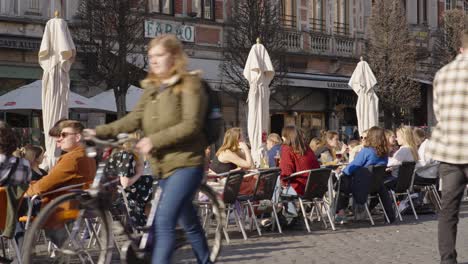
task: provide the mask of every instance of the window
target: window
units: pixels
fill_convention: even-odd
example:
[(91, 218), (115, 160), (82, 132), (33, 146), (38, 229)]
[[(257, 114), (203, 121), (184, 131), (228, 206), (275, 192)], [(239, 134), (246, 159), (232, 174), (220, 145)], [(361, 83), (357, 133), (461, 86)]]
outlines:
[(418, 0), (417, 5), (417, 23), (420, 24), (427, 24), (427, 0)]
[(281, 15), (282, 21), (282, 25), (283, 27), (292, 28), (296, 28), (297, 26), (297, 16), (296, 14), (297, 10), (296, 1), (294, 0), (282, 0), (281, 3), (281, 10), (282, 14)]
[(310, 26), (311, 30), (315, 31), (324, 32), (325, 30), (326, 21), (325, 16), (325, 0), (313, 0), (312, 3), (311, 15)]
[(35, 10), (39, 10), (40, 6), (39, 0), (30, 0), (29, 3), (29, 9)]
[(151, 13), (152, 12), (158, 13), (171, 15), (174, 13), (173, 8), (173, 0), (149, 0), (150, 6), (149, 8)]
[(17, 0), (0, 0), (0, 14), (11, 15), (17, 14)]
[(349, 34), (349, 1), (345, 0), (336, 0), (335, 5), (335, 33), (342, 35), (346, 35)]
[(455, 9), (457, 4), (457, 0), (445, 0), (445, 8), (446, 10)]
[(189, 12), (189, 16), (194, 17), (205, 19), (214, 19), (214, 0), (191, 0), (192, 2), (192, 10), (193, 11)]

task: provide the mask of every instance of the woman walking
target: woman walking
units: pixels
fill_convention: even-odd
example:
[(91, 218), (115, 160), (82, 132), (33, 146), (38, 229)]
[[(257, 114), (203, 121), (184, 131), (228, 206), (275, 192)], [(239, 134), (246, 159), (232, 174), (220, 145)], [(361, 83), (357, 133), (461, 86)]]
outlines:
[(155, 241), (152, 264), (164, 264), (171, 263), (175, 242), (175, 227), (178, 222), (184, 229), (197, 259), (198, 263), (210, 263), (210, 254), (204, 232), (192, 202), (192, 198), (203, 180), (204, 151), (207, 145), (207, 140), (203, 130), (208, 101), (207, 95), (202, 86), (200, 78), (186, 71), (187, 59), (181, 42), (173, 35), (161, 35), (152, 40), (149, 44), (149, 73), (146, 79), (142, 81), (142, 86), (145, 90), (139, 102), (133, 111), (121, 119), (110, 124), (97, 127), (96, 131), (90, 130), (86, 131), (91, 135), (95, 134), (99, 137), (111, 137), (123, 132), (133, 132), (139, 129), (143, 130), (145, 136), (137, 143), (136, 148), (141, 154), (148, 155), (154, 175), (158, 178), (162, 191), (154, 223)]

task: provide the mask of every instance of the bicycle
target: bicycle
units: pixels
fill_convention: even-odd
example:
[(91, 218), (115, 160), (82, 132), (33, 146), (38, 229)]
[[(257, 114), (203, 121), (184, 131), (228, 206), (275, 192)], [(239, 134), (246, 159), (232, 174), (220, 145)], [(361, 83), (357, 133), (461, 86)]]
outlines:
[[(121, 263), (150, 263), (152, 250), (151, 241), (152, 224), (156, 213), (159, 191), (155, 192), (146, 226), (134, 232), (127, 227), (122, 218), (114, 220), (111, 212), (112, 194), (119, 179), (108, 179), (104, 174), (105, 162), (100, 162), (93, 183), (88, 190), (74, 189), (54, 199), (41, 210), (26, 233), (26, 237), (23, 248), (23, 264), (35, 263), (93, 263), (106, 264), (111, 262), (114, 244), (119, 252)], [(219, 198), (217, 193), (206, 184), (202, 184), (194, 199), (194, 204), (198, 207), (200, 217), (204, 219), (205, 232), (211, 250), (210, 261), (215, 262), (222, 247), (222, 232), (226, 222), (225, 207), (223, 201)], [(67, 237), (59, 239), (47, 238), (47, 230), (55, 228), (47, 225), (51, 217), (58, 213), (62, 213), (64, 218), (62, 231), (66, 232)], [(128, 141), (127, 136), (120, 135), (118, 141), (111, 141), (92, 138), (91, 141), (102, 148), (107, 146), (118, 147)], [(96, 157), (97, 153), (96, 148), (87, 147), (88, 157)], [(202, 194), (209, 202), (197, 203), (198, 199)], [(61, 210), (66, 203), (74, 205), (66, 210)], [(176, 249), (183, 247), (187, 243), (183, 241), (177, 245)], [(123, 245), (119, 247), (118, 242), (123, 239)], [(210, 233), (210, 227), (215, 227), (214, 232)]]

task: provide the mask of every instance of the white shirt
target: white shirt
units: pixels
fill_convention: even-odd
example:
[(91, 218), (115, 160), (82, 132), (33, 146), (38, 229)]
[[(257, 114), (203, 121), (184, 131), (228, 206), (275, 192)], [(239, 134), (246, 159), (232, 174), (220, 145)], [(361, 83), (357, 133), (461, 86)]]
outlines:
[[(402, 164), (402, 162), (408, 162), (415, 161), (411, 151), (411, 148), (406, 146), (401, 146), (395, 153), (391, 158), (390, 156), (387, 166), (398, 166)], [(390, 170), (392, 170), (392, 176), (394, 177), (398, 177), (398, 175), (399, 167), (394, 167)]]
[(432, 159), (431, 160), (430, 156), (426, 156), (426, 147), (429, 141), (428, 139), (425, 139), (421, 144), (418, 150), (419, 160), (417, 164), (417, 166), (424, 166), (428, 164), (429, 163), (431, 163)]
[(426, 155), (426, 148), (430, 143), (429, 139), (425, 139), (418, 149), (419, 160), (416, 164), (416, 174), (421, 177), (428, 178), (436, 178), (438, 175), (438, 166), (436, 166), (439, 162), (433, 160), (430, 156), (431, 155)]

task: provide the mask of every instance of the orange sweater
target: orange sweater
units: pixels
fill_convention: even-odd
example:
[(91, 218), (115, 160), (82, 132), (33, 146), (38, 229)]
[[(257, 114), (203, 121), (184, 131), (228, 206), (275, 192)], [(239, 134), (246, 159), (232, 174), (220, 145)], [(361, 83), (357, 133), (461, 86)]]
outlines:
[(49, 173), (38, 181), (31, 184), (26, 193), (29, 196), (45, 193), (65, 186), (83, 183), (90, 183), (94, 178), (96, 171), (96, 164), (95, 160), (87, 157), (84, 147), (80, 146), (65, 154), (60, 157), (56, 165), (51, 169)]

